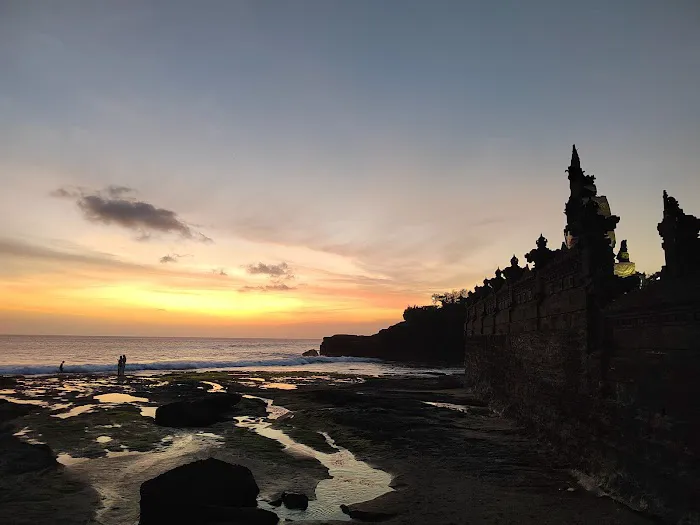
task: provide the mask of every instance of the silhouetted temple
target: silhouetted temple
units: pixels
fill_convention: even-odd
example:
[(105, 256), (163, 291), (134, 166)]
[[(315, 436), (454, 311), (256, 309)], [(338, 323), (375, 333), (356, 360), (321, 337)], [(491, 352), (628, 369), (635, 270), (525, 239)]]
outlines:
[(542, 234), (525, 258), (531, 266), (520, 267), (517, 256), (512, 258), (509, 266), (470, 292), (466, 300), (465, 359), (467, 385), (505, 407), (546, 438), (581, 469), (602, 481), (606, 489), (636, 506), (674, 521), (682, 519), (700, 520), (700, 380), (700, 220), (684, 213), (675, 199), (663, 192), (663, 218), (658, 226), (666, 261), (658, 279), (645, 281), (630, 260), (626, 240), (615, 256), (615, 229), (620, 218), (612, 214), (606, 197), (598, 195), (594, 177), (583, 172), (575, 146), (568, 171), (570, 195), (565, 207), (566, 223), (561, 249), (551, 250)]

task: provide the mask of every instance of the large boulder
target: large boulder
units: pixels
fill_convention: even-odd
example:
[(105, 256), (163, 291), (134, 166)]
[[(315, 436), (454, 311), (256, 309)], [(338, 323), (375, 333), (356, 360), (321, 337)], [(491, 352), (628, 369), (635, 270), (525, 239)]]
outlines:
[(304, 494), (284, 492), (281, 499), (284, 506), (290, 509), (297, 509), (306, 510), (308, 507), (308, 497)]
[(209, 458), (177, 467), (143, 483), (140, 490), (140, 525), (169, 524), (243, 523), (258, 524), (277, 523), (277, 516), (273, 513), (256, 508), (259, 489), (250, 470), (244, 466), (231, 464), (213, 458)]
[(313, 349), (307, 351), (302, 353), (302, 356), (307, 357), (314, 357), (319, 356), (319, 352), (317, 350)]
[(222, 420), (224, 415), (232, 409), (242, 398), (241, 394), (231, 393), (216, 393), (198, 399), (186, 401), (178, 401), (158, 407), (155, 414), (155, 423), (162, 426), (177, 427), (199, 427), (211, 425)]

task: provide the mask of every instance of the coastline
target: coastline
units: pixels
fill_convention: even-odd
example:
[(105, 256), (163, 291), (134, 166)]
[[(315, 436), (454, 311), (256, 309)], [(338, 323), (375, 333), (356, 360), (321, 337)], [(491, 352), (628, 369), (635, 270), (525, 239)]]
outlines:
[[(321, 481), (329, 479), (329, 470), (316, 459), (301, 452), (310, 448), (320, 454), (336, 453), (319, 432), (325, 432), (337, 445), (374, 470), (390, 474), (390, 490), (378, 498), (351, 505), (352, 511), (381, 512), (387, 523), (591, 523), (649, 523), (648, 519), (606, 498), (600, 498), (580, 486), (565, 465), (557, 465), (547, 451), (526, 435), (514, 422), (497, 415), (462, 387), (460, 375), (368, 377), (340, 373), (211, 371), (129, 376), (121, 383), (114, 377), (92, 374), (69, 377), (48, 376), (19, 378), (13, 389), (15, 400), (50, 402), (60, 407), (31, 405), (31, 412), (11, 421), (12, 433), (23, 433), (16, 439), (45, 441), (66, 465), (31, 474), (42, 482), (34, 495), (32, 485), (24, 486), (23, 505), (29, 510), (20, 517), (7, 506), (0, 513), (2, 523), (84, 523), (86, 509), (57, 513), (27, 503), (48, 489), (55, 490), (65, 477), (78, 481), (72, 496), (91, 506), (92, 523), (136, 523), (138, 516), (139, 484), (174, 466), (210, 456), (250, 467), (260, 488), (262, 505), (283, 491), (299, 491), (312, 498)], [(254, 398), (260, 396), (289, 411), (291, 416), (268, 422), (270, 429), (281, 431), (300, 446), (287, 450), (278, 442), (228, 420), (205, 428), (177, 429), (157, 426), (142, 410), (185, 397), (216, 395), (214, 385), (230, 386), (248, 397), (236, 409), (240, 417), (263, 418), (266, 407)], [(95, 396), (120, 394), (147, 401), (106, 402), (102, 404)], [(294, 523), (330, 523), (334, 520), (309, 520), (298, 514)], [(99, 497), (85, 498), (86, 491), (93, 491)], [(81, 413), (76, 407), (94, 405)], [(77, 414), (67, 417), (58, 417), (73, 410)], [(18, 477), (5, 476), (5, 484)]]

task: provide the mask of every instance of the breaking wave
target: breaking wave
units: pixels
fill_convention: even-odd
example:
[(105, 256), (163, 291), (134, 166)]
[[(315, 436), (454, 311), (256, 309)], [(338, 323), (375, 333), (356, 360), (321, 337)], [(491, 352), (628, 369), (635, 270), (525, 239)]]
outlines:
[[(312, 364), (333, 363), (376, 363), (382, 361), (378, 359), (354, 357), (336, 357), (319, 356), (315, 357), (296, 357), (265, 360), (204, 361), (166, 361), (137, 363), (127, 363), (126, 372), (173, 370), (218, 369), (230, 369), (248, 367), (271, 367), (300, 366)], [(55, 374), (58, 370), (57, 365), (37, 364), (11, 365), (0, 365), (0, 375), (28, 375)], [(64, 365), (64, 373), (107, 373), (116, 371), (116, 364), (86, 364)]]

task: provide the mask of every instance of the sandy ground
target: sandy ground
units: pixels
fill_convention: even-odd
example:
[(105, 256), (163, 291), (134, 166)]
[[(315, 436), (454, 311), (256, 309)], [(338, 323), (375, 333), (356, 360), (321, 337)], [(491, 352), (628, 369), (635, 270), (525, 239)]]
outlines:
[[(130, 378), (122, 382), (103, 376), (25, 378), (4, 386), (1, 394), (13, 401), (33, 402), (31, 412), (10, 421), (10, 432), (22, 434), (16, 439), (46, 442), (66, 465), (17, 475), (5, 472), (0, 477), (0, 524), (42, 523), (123, 525), (138, 523), (139, 484), (171, 468), (200, 458), (213, 457), (249, 466), (259, 484), (262, 500), (271, 500), (282, 491), (299, 491), (312, 497), (319, 481), (329, 478), (329, 469), (308, 454), (292, 453), (276, 441), (259, 435), (250, 429), (236, 427), (231, 420), (200, 429), (172, 429), (155, 426), (151, 417), (154, 406), (176, 399), (215, 394), (210, 391), (231, 384), (235, 390), (273, 400), (275, 405), (290, 409), (292, 416), (275, 420), (270, 428), (283, 431), (301, 445), (330, 455), (335, 452), (318, 432), (326, 432), (337, 444), (367, 463), (392, 475), (391, 491), (378, 498), (350, 506), (355, 511), (382, 513), (387, 524), (502, 524), (651, 523), (650, 519), (580, 486), (566, 465), (556, 464), (546, 449), (528, 438), (516, 424), (495, 414), (448, 377), (372, 379), (314, 374), (254, 374), (216, 372)], [(266, 414), (263, 402), (248, 398), (237, 407), (234, 416), (262, 417)], [(95, 395), (117, 392), (140, 399), (122, 398), (101, 403)], [(333, 523), (327, 520), (308, 521), (302, 512), (294, 516), (294, 523)]]

